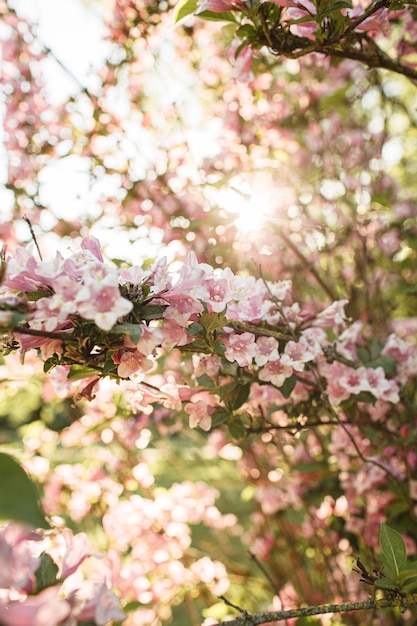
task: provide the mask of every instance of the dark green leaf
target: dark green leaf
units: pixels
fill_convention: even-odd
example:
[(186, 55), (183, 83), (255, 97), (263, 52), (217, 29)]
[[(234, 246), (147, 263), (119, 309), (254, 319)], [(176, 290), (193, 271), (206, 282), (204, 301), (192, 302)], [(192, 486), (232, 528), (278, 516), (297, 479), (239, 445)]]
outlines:
[(24, 470), (12, 456), (4, 453), (0, 453), (0, 519), (7, 521), (13, 520), (21, 522), (36, 528), (49, 528), (40, 505), (38, 494), (36, 487)]
[(55, 356), (51, 356), (53, 357), (49, 357), (44, 363), (43, 368), (44, 373), (46, 373), (52, 369), (56, 364), (57, 360)]
[(395, 360), (392, 356), (388, 355), (383, 355), (376, 359), (375, 359), (368, 363), (368, 367), (376, 369), (378, 367), (382, 367), (386, 375), (395, 375), (397, 372), (397, 365)]
[(187, 327), (187, 332), (193, 337), (204, 334), (203, 333), (203, 328), (200, 323), (194, 322)]
[(241, 420), (237, 418), (232, 419), (228, 424), (228, 429), (231, 436), (235, 439), (241, 439), (245, 436), (245, 432), (246, 432), (243, 424)]
[(232, 404), (232, 409), (235, 410), (239, 409), (247, 400), (249, 396), (250, 390), (250, 384), (245, 384), (243, 385), (238, 385), (236, 388)]
[(252, 25), (248, 24), (244, 24), (240, 26), (239, 27), (236, 32), (236, 36), (241, 39), (252, 39), (256, 37), (257, 33), (256, 29)]
[(233, 416), (228, 410), (224, 408), (220, 408), (215, 411), (212, 416), (212, 428), (215, 428), (219, 426), (225, 422), (229, 419), (233, 417)]
[(199, 353), (208, 353), (209, 351), (207, 345), (204, 341), (201, 340), (197, 340), (193, 342), (182, 346), (179, 348), (183, 351)]
[(41, 562), (39, 568), (35, 571), (36, 585), (36, 590), (38, 593), (44, 589), (48, 587), (53, 586), (57, 581), (58, 567), (52, 559), (49, 554), (43, 553), (41, 556)]
[(157, 319), (161, 319), (166, 308), (166, 306), (158, 305), (149, 305), (151, 304), (142, 306), (140, 313), (140, 316), (143, 321), (149, 321)]
[(112, 334), (128, 334), (131, 340), (136, 345), (139, 341), (141, 334), (141, 328), (139, 324), (125, 322), (113, 326), (110, 332)]
[(320, 12), (320, 17), (324, 17), (328, 16), (345, 8), (352, 8), (352, 3), (347, 0), (339, 0), (335, 2), (332, 2), (325, 10), (321, 11)]
[(295, 375), (293, 375), (286, 379), (284, 383), (279, 389), (282, 394), (284, 398), (288, 399), (293, 391), (297, 381)]
[(213, 347), (215, 351), (216, 354), (220, 356), (223, 356), (226, 350), (225, 344), (219, 339), (217, 340), (216, 340)]
[(384, 556), (389, 567), (396, 576), (406, 567), (406, 549), (404, 540), (398, 532), (382, 522), (379, 536), (381, 548)]
[(206, 388), (210, 388), (214, 387), (215, 383), (213, 379), (213, 378), (206, 374), (204, 374), (196, 378), (198, 385)]
[(382, 589), (392, 590), (395, 591), (399, 589), (399, 587), (397, 583), (393, 580), (389, 578), (380, 578), (382, 579), (377, 579), (375, 582), (375, 586)]
[(381, 342), (376, 339), (371, 339), (369, 342), (370, 356), (372, 361), (377, 358), (380, 354), (381, 352), (382, 346)]
[(367, 365), (369, 363), (370, 359), (370, 355), (368, 350), (363, 346), (357, 346), (356, 349), (357, 356), (360, 361), (363, 365)]

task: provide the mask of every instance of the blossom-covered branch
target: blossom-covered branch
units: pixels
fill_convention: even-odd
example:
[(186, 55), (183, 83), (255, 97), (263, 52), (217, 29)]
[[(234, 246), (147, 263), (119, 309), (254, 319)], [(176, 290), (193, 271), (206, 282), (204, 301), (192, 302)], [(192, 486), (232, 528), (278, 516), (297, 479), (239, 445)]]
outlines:
[[(329, 4), (320, 0), (271, 0), (267, 1), (251, 0), (180, 0), (176, 8), (176, 18), (180, 20), (192, 13), (202, 18), (226, 21), (235, 25), (235, 36), (237, 43), (237, 55), (245, 53), (249, 65), (248, 49), (257, 50), (265, 46), (273, 55), (294, 59), (317, 53), (324, 56), (357, 60), (369, 68), (383, 68), (403, 75), (413, 81), (417, 80), (415, 57), (415, 3), (392, 0), (380, 0), (376, 2), (343, 0)], [(387, 41), (395, 48), (396, 56), (389, 55), (385, 50)]]
[(6, 260), (0, 304), (6, 351), (37, 349), (43, 359), (45, 372), (57, 367), (71, 380), (89, 379), (84, 391), (90, 397), (99, 379), (107, 376), (133, 381), (140, 386), (159, 358), (176, 348), (187, 354), (193, 354), (194, 386), (180, 386), (172, 391), (189, 416), (190, 426), (206, 430), (232, 418), (247, 401), (255, 387), (271, 386), (284, 401), (319, 395), (323, 388), (330, 404), (336, 407), (354, 397), (363, 397), (366, 401), (399, 404), (402, 387), (415, 372), (416, 350), (392, 333), (384, 344), (374, 345), (372, 354), (368, 354), (360, 323), (350, 324), (344, 312), (345, 300), (335, 301), (318, 313), (313, 313), (292, 300), (291, 281), (268, 282), (262, 278), (233, 274), (230, 269), (215, 270), (207, 264), (201, 264), (192, 252), (176, 277), (172, 275), (165, 259), (156, 262), (147, 271), (137, 265), (118, 269), (104, 261), (98, 241), (92, 237), (83, 240), (80, 249), (64, 259), (60, 254), (48, 261), (37, 260), (29, 249), (20, 248)]

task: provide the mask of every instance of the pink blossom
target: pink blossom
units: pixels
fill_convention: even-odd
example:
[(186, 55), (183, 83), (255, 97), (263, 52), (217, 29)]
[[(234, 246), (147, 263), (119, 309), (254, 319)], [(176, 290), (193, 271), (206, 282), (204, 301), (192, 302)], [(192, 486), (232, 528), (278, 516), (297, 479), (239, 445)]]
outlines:
[(367, 378), (367, 373), (365, 368), (363, 367), (356, 369), (345, 367), (343, 371), (344, 373), (340, 376), (339, 381), (340, 386), (347, 390), (351, 394), (358, 394), (362, 391), (370, 391), (370, 389)]
[(76, 571), (79, 566), (85, 559), (91, 555), (91, 547), (88, 539), (85, 533), (79, 533), (75, 535), (68, 529), (64, 529), (63, 534), (62, 532), (66, 545), (66, 550), (63, 556), (60, 574), (61, 580), (66, 578)]
[(330, 363), (325, 362), (320, 365), (320, 374), (326, 379), (327, 383), (326, 392), (331, 403), (336, 406), (350, 397), (350, 392), (346, 387), (342, 385), (340, 380), (344, 373), (345, 375), (347, 369), (350, 373), (351, 368), (349, 368), (337, 361)]
[(399, 394), (399, 388), (396, 382), (392, 380), (386, 380), (385, 373), (382, 367), (378, 367), (376, 368), (366, 368), (366, 376), (370, 391), (377, 399), (381, 399), (395, 404), (400, 401)]
[(42, 539), (23, 525), (15, 523), (10, 523), (0, 529), (0, 587), (6, 588), (11, 587), (29, 591), (33, 591), (34, 585), (34, 573), (40, 564), (40, 559), (33, 554), (27, 539), (35, 539), (39, 540)]
[(343, 331), (336, 341), (336, 348), (339, 353), (346, 358), (354, 360), (357, 358), (356, 347), (363, 344), (362, 334), (363, 324), (361, 321), (356, 321)]
[(6, 604), (0, 603), (0, 622), (5, 626), (57, 626), (62, 623), (71, 614), (71, 606), (67, 601), (58, 597), (59, 592), (59, 588), (55, 586), (46, 588), (38, 594), (33, 596), (29, 596), (19, 601), (13, 601)]
[(77, 298), (77, 306), (79, 314), (86, 319), (92, 319), (98, 327), (104, 330), (109, 330), (114, 326), (118, 319), (126, 315), (131, 311), (133, 304), (125, 298), (121, 296), (117, 285), (88, 282), (78, 293)]
[(82, 250), (89, 250), (100, 262), (104, 262), (104, 260), (101, 251), (99, 242), (94, 236), (90, 236), (82, 239), (81, 246)]
[(309, 350), (308, 345), (302, 340), (298, 342), (290, 341), (285, 345), (284, 353), (291, 359), (290, 363), (294, 370), (299, 371), (304, 371), (305, 363), (314, 359), (315, 355), (313, 351)]
[(120, 350), (112, 355), (112, 360), (117, 364), (118, 362), (117, 374), (122, 378), (129, 378), (138, 382), (144, 379), (146, 373), (150, 371), (154, 367), (154, 363), (151, 359), (147, 358), (141, 353), (137, 351), (126, 351)]
[[(84, 601), (81, 608), (76, 611), (78, 620), (83, 621), (93, 620), (97, 626), (104, 626), (111, 620), (124, 620), (127, 616), (121, 609), (119, 599), (114, 592), (108, 589), (105, 583), (93, 583), (88, 586), (84, 584), (84, 589), (81, 589), (84, 596), (87, 592), (89, 596)], [(79, 594), (75, 592), (74, 596), (78, 598)]]
[(245, 46), (239, 53), (237, 57), (233, 56), (233, 61), (234, 69), (233, 74), (239, 81), (246, 82), (253, 80), (254, 76), (252, 69), (253, 65), (253, 49), (249, 46)]
[(279, 358), (278, 349), (279, 345), (277, 340), (272, 337), (264, 337), (262, 336), (257, 339), (256, 344), (256, 350), (255, 361), (258, 366), (262, 366), (269, 361), (275, 360)]
[(189, 420), (189, 424), (190, 428), (194, 428), (198, 426), (205, 431), (210, 431), (212, 422), (211, 417), (209, 412), (208, 405), (203, 400), (197, 400), (185, 405), (184, 409), (190, 416)]
[(314, 326), (318, 326), (322, 328), (329, 328), (341, 326), (344, 326), (347, 320), (344, 308), (348, 301), (349, 300), (343, 299), (334, 302), (316, 316), (316, 319), (313, 323)]
[(211, 417), (217, 405), (219, 405), (220, 399), (217, 395), (208, 393), (206, 390), (193, 395), (191, 398), (191, 402), (187, 403), (184, 408), (189, 415), (189, 424), (190, 428), (194, 428), (198, 425), (202, 430), (206, 431), (210, 430), (212, 421)]
[(217, 596), (224, 594), (228, 589), (230, 584), (228, 579), (226, 570), (223, 564), (218, 561), (214, 561), (206, 556), (192, 563), (190, 568), (199, 581), (204, 582), (210, 589), (213, 594)]
[(278, 388), (282, 386), (287, 378), (289, 378), (293, 373), (293, 368), (290, 357), (284, 353), (279, 359), (269, 362), (262, 368), (258, 374), (258, 378), (262, 381), (266, 382), (270, 382)]
[(207, 290), (207, 296), (205, 300), (211, 311), (219, 313), (223, 311), (228, 303), (233, 299), (233, 292), (231, 291), (229, 281), (224, 278), (208, 278), (204, 280), (204, 285)]
[(198, 300), (186, 295), (165, 295), (164, 298), (167, 301), (169, 305), (163, 314), (165, 319), (174, 319), (179, 324), (184, 326), (192, 317), (199, 313), (202, 313), (204, 309), (202, 304)]
[(224, 354), (227, 360), (232, 362), (236, 361), (240, 367), (247, 367), (252, 363), (252, 359), (256, 356), (256, 351), (255, 338), (253, 334), (248, 332), (241, 333), (243, 334), (232, 333), (227, 337), (226, 350)]

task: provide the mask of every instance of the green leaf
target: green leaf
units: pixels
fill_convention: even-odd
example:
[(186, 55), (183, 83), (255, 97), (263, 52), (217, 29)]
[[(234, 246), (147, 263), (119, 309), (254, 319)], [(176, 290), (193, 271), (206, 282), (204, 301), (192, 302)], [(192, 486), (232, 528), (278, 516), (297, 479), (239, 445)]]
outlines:
[(375, 582), (375, 586), (382, 589), (392, 590), (395, 591), (399, 589), (399, 587), (397, 583), (393, 580), (389, 578), (380, 578), (382, 579), (377, 579)]
[(33, 291), (29, 292), (26, 292), (26, 298), (30, 301), (37, 301), (45, 297), (49, 297), (53, 294), (52, 293), (51, 291)]
[(74, 381), (79, 380), (93, 376), (97, 376), (98, 374), (97, 370), (90, 368), (86, 366), (76, 365), (72, 365), (67, 376), (68, 380)]
[(19, 521), (35, 528), (51, 528), (46, 520), (40, 505), (38, 494), (35, 484), (31, 480), (26, 473), (13, 456), (0, 452), (0, 519), (7, 521)]
[(202, 11), (196, 13), (197, 17), (213, 21), (228, 21), (235, 22), (235, 17), (232, 11), (222, 12)]
[(388, 355), (383, 355), (376, 359), (375, 359), (368, 363), (368, 367), (375, 369), (378, 367), (382, 367), (386, 375), (395, 375), (397, 372), (397, 365), (395, 360), (392, 356)]
[(187, 332), (193, 337), (195, 337), (203, 334), (203, 328), (200, 323), (194, 322), (187, 327)]
[(210, 388), (214, 387), (215, 384), (213, 378), (206, 374), (204, 374), (196, 378), (198, 385), (207, 388), (211, 389)]
[[(15, 311), (12, 311), (9, 319), (7, 325), (3, 326), (8, 328), (9, 329), (16, 329), (17, 326), (23, 322), (29, 317), (28, 314), (24, 313), (20, 313)], [(18, 332), (18, 329), (15, 331)]]
[(286, 379), (284, 383), (279, 389), (283, 396), (287, 399), (289, 398), (296, 384), (297, 380), (295, 375), (293, 375)]
[(394, 574), (398, 577), (401, 571), (405, 569), (407, 560), (405, 543), (400, 534), (395, 530), (391, 528), (382, 522), (379, 536), (381, 548), (387, 564)]
[(43, 553), (41, 556), (41, 562), (38, 568), (35, 573), (36, 585), (36, 589), (37, 593), (48, 587), (52, 586), (57, 583), (57, 579), (58, 567), (52, 559), (49, 554)]
[(163, 316), (164, 310), (168, 307), (164, 305), (153, 305), (149, 304), (141, 307), (140, 316), (143, 321), (149, 321), (157, 319), (161, 319)]
[(207, 346), (205, 342), (201, 340), (197, 340), (193, 342), (192, 343), (186, 344), (180, 347), (181, 351), (193, 352), (198, 353), (208, 353), (209, 351)]
[(141, 328), (139, 324), (129, 323), (124, 321), (123, 323), (115, 325), (110, 331), (111, 334), (128, 334), (131, 340), (136, 345), (139, 341), (141, 334)]
[(227, 325), (227, 318), (223, 314), (217, 313), (210, 313), (205, 315), (201, 316), (199, 322), (204, 329), (207, 335), (211, 335), (215, 331)]
[(243, 424), (241, 420), (237, 418), (234, 419), (228, 423), (228, 429), (231, 436), (235, 439), (241, 439), (245, 436), (245, 432), (246, 432)]
[(176, 5), (174, 9), (174, 22), (177, 23), (182, 19), (194, 13), (198, 8), (198, 0), (180, 0)]
[(368, 350), (363, 346), (357, 346), (356, 349), (357, 356), (359, 360), (363, 365), (367, 365), (368, 364), (370, 360), (370, 356)]
[(320, 17), (324, 17), (328, 16), (345, 8), (352, 8), (352, 2), (351, 2), (347, 0), (339, 0), (335, 2), (330, 3), (332, 4), (324, 10), (320, 12)]
[(245, 384), (243, 385), (238, 385), (235, 391), (232, 404), (232, 409), (235, 410), (239, 409), (247, 400), (249, 396), (250, 390), (250, 384)]
[(219, 426), (228, 420), (228, 419), (233, 417), (231, 413), (226, 409), (224, 408), (220, 408), (215, 411), (212, 416), (212, 429), (217, 427)]
[(43, 368), (44, 373), (46, 373), (52, 369), (57, 364), (57, 360), (56, 356), (52, 356), (47, 359), (46, 359), (44, 363)]
[(412, 579), (409, 579), (409, 581), (404, 583), (401, 587), (401, 592), (406, 593), (415, 593), (417, 590), (417, 577), (416, 577)]

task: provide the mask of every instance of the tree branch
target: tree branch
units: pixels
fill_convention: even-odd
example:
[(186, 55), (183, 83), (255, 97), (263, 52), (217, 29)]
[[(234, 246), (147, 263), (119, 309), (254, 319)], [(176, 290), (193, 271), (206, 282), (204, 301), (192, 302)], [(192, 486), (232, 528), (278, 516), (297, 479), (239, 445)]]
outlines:
[(248, 613), (244, 611), (241, 616), (230, 621), (224, 621), (217, 624), (217, 626), (256, 626), (267, 623), (291, 619), (331, 613), (344, 613), (355, 611), (378, 609), (382, 608), (397, 607), (403, 612), (410, 607), (417, 604), (417, 594), (397, 595), (375, 600), (368, 600), (356, 602), (346, 602), (339, 604), (328, 604), (285, 610), (252, 614)]

